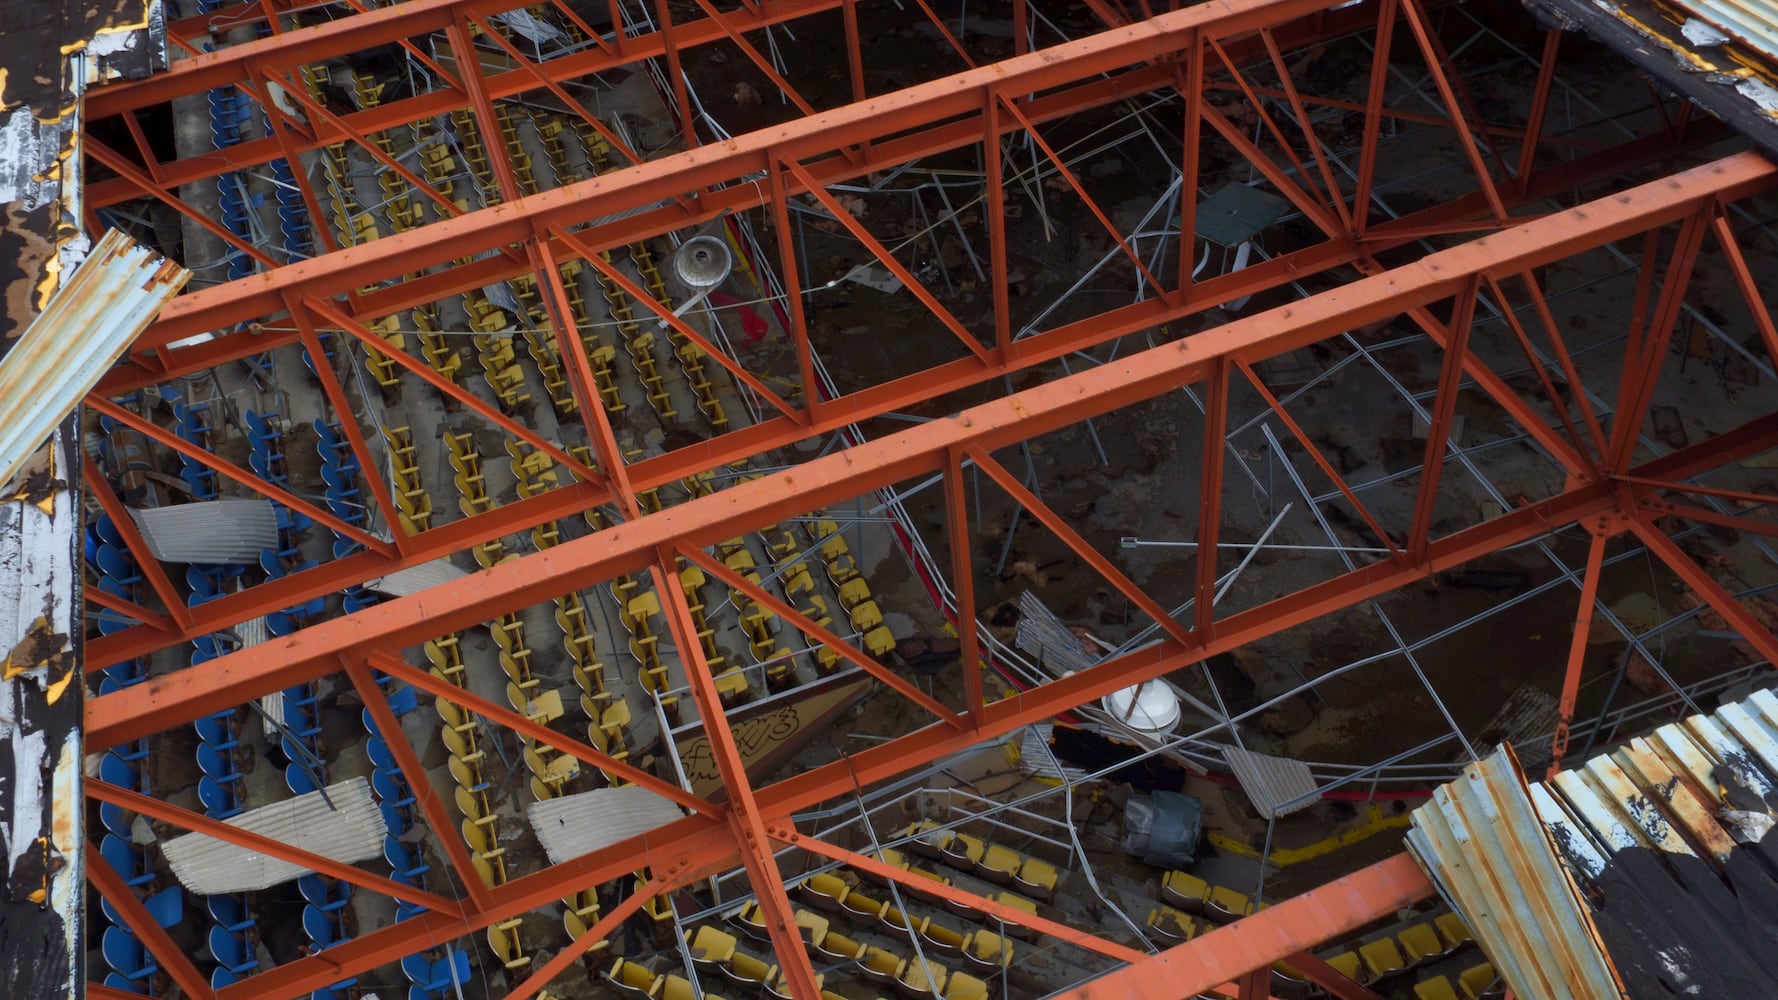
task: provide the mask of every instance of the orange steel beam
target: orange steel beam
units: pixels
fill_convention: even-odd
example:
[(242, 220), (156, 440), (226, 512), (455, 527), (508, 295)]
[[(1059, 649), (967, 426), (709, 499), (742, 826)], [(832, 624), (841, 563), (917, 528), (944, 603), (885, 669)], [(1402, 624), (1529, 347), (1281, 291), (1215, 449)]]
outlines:
[(1450, 447), (1449, 430), (1456, 406), (1481, 279), (1479, 273), (1466, 281), (1453, 301), (1453, 317), (1444, 346), (1444, 359), (1429, 422), (1427, 441), (1421, 466), (1421, 476), (1408, 535), (1409, 557), (1418, 561), (1430, 539), (1432, 521), (1447, 451)]
[(774, 842), (758, 803), (704, 649), (690, 607), (688, 595), (681, 589), (671, 547), (663, 546), (656, 550), (657, 562), (650, 567), (650, 575), (681, 658), (681, 664), (729, 801), (728, 819), (734, 845), (754, 891), (759, 911), (777, 956), (783, 979), (795, 997), (819, 997), (820, 987), (812, 962), (803, 946), (802, 933), (775, 852)]
[[(1048, 360), (1233, 299), (1363, 259), (1418, 239), (1422, 229), (1486, 217), (1486, 203), (1477, 192), (1372, 228), (1362, 246), (1346, 238), (1317, 244), (1199, 283), (1185, 304), (1164, 306), (1152, 301), (1117, 309), (1090, 323), (1074, 323), (1015, 341), (1005, 366), (983, 367), (971, 358), (936, 367), (921, 376), (903, 378), (878, 391), (902, 393), (916, 382), (946, 391)], [(221, 334), (211, 342), (173, 352), (151, 347), (156, 356), (112, 369), (96, 391), (111, 397), (296, 341), (295, 329), (266, 324), (252, 331)], [(1535, 184), (1512, 204), (1531, 203), (1669, 157), (1676, 147), (1666, 135), (1656, 135), (1627, 143), (1539, 173)], [(522, 271), (506, 259), (489, 258), (365, 294), (355, 313), (360, 316), (388, 315), (512, 276)], [(176, 325), (158, 336), (166, 341), (263, 317), (266, 309), (280, 310), (282, 298), (274, 295), (255, 305), (236, 309), (229, 294), (200, 299), (191, 292), (168, 305), (158, 322)], [(688, 216), (645, 212), (576, 232), (578, 249), (609, 249), (707, 219), (710, 213)], [(354, 296), (369, 274), (407, 274), (398, 252), (436, 238), (461, 236), (427, 227), (378, 241), (375, 253), (356, 247), (353, 276), (330, 281)], [(1043, 120), (1062, 113), (1063, 98), (1079, 97), (1082, 103), (1067, 102), (1068, 110), (1115, 98), (1132, 77), (1130, 73), (1116, 80), (1084, 84), (1066, 94), (1045, 96), (1047, 112), (1025, 103), (1028, 118)], [(745, 208), (760, 197), (744, 188), (708, 192), (705, 202), (721, 197), (725, 211)], [(225, 286), (238, 296), (251, 284), (295, 282), (280, 271), (257, 275)], [(823, 160), (804, 168), (826, 184), (847, 175)], [(981, 140), (979, 130), (964, 122), (948, 126), (955, 144)], [(899, 163), (908, 146), (898, 143), (892, 156), (879, 146), (880, 165)], [(1699, 143), (1721, 131), (1694, 127), (1691, 137)], [(553, 239), (543, 245), (563, 258), (574, 256)], [(782, 424), (754, 425), (756, 435), (783, 430)], [(778, 204), (793, 190), (787, 189), (768, 200)], [(1156, 87), (1164, 82), (1153, 70), (1147, 72)], [(1129, 323), (1108, 323), (1111, 317), (1129, 317)], [(1491, 223), (1479, 222), (1462, 228), (1491, 227)], [(868, 391), (847, 398), (873, 398)]]
[(1358, 929), (1365, 924), (1435, 895), (1435, 888), (1411, 856), (1403, 853), (1290, 899), (1163, 952), (1056, 995), (1069, 1000), (1103, 1000), (1131, 998), (1174, 999), (1193, 996)]
[[(1205, 378), (1220, 358), (1264, 359), (1455, 294), (1477, 273), (1514, 273), (1696, 213), (1702, 204), (1766, 189), (1778, 176), (1778, 167), (1756, 154), (1740, 154), (1449, 250), (1291, 305), (1235, 320), (1227, 325), (857, 447), (512, 561), (414, 596), (377, 605), (344, 620), (321, 623), (271, 646), (250, 648), (89, 701), (89, 736), (95, 746), (107, 746), (232, 706), (332, 669), (332, 655), (355, 646), (397, 648), (487, 619), (491, 608), (507, 610), (545, 601), (564, 591), (646, 568), (659, 546), (701, 546), (942, 467), (948, 449), (973, 447), (989, 451)], [(1094, 696), (1086, 678), (1104, 679), (1091, 670), (1044, 687), (1075, 692), (1078, 704)], [(1398, 560), (1364, 568), (1379, 576), (1408, 564)]]
[(172, 623), (170, 619), (135, 602), (115, 595), (99, 587), (84, 587), (82, 595), (86, 602), (99, 608), (137, 621), (150, 628), (165, 632), (171, 629)]
[(1547, 774), (1552, 777), (1561, 770), (1561, 763), (1568, 746), (1571, 722), (1575, 710), (1580, 679), (1588, 646), (1606, 544), (1611, 534), (1607, 530), (1608, 519), (1601, 517), (1591, 527), (1592, 533), (1575, 622), (1559, 703), (1559, 717), (1552, 745), (1552, 758)]
[[(1486, 214), (1486, 202), (1476, 193), (1374, 228), (1363, 246), (1344, 240), (1319, 244), (1192, 285), (1186, 303), (1170, 305), (1151, 299), (1014, 341), (1003, 364), (984, 366), (973, 355), (852, 393), (823, 406), (811, 425), (790, 417), (772, 418), (723, 435), (716, 440), (613, 469), (618, 491), (576, 483), (424, 532), (410, 540), (415, 553), (399, 560), (364, 551), (204, 604), (192, 612), (195, 621), (171, 636), (135, 627), (90, 641), (89, 662), (104, 666), (226, 627), (270, 609), (282, 608), (399, 569), (597, 505), (820, 434), (878, 415), (1176, 320), (1214, 304), (1293, 281), (1412, 241), (1413, 237), (1392, 235), (1436, 218)], [(164, 372), (119, 365), (101, 383), (99, 393), (113, 396), (214, 365), (229, 357), (261, 351), (296, 338), (271, 331), (219, 338), (221, 353), (213, 345), (177, 352), (186, 359)], [(1559, 168), (1541, 170), (1525, 199), (1534, 201), (1663, 157), (1672, 148), (1662, 136), (1601, 152)], [(1551, 344), (1572, 385), (1579, 384), (1572, 361), (1558, 334)], [(1577, 401), (1592, 428), (1598, 425), (1584, 396)], [(365, 308), (366, 316), (394, 311), (388, 302)], [(1545, 302), (1534, 293), (1534, 302), (1554, 332)], [(603, 430), (609, 422), (596, 410), (594, 424)], [(1701, 142), (1708, 130), (1695, 126), (1690, 134)], [(551, 242), (540, 244), (546, 256), (558, 252)], [(612, 447), (602, 436), (594, 443), (607, 451)], [(454, 268), (474, 271), (480, 264)]]
[(1636, 507), (1625, 510), (1630, 516), (1629, 527), (1648, 549), (1682, 580), (1770, 663), (1778, 665), (1778, 639), (1726, 589), (1653, 523), (1647, 512)]
[(859, 873), (894, 882), (899, 886), (975, 909), (1005, 924), (1024, 927), (1043, 935), (1046, 944), (1066, 943), (1124, 962), (1136, 962), (1148, 957), (1145, 953), (1086, 933), (1071, 925), (1009, 906), (996, 900), (987, 899), (945, 882), (936, 882), (897, 866), (890, 865), (873, 856), (846, 849), (786, 828), (777, 828), (773, 833), (787, 843), (801, 847), (813, 854), (842, 863)]
[(371, 549), (392, 555), (396, 552), (391, 545), (344, 522), (328, 510), (296, 496), (287, 490), (176, 435), (156, 423), (101, 396), (95, 395), (87, 397), (86, 405), (179, 454), (198, 462), (246, 488), (311, 518), (318, 523)]
[(718, 817), (722, 813), (718, 807), (623, 761), (619, 761), (581, 741), (570, 738), (439, 677), (410, 665), (387, 653), (373, 652), (366, 657), (374, 668), (513, 732), (524, 738), (544, 744), (591, 767), (609, 771), (693, 811)]
[(381, 688), (364, 661), (351, 656), (340, 656), (341, 664), (348, 678), (370, 712), (378, 733), (389, 748), (424, 817), (438, 840), (459, 884), (464, 886), (475, 909), (486, 909), (493, 903), (488, 888), (474, 866), (465, 841), (457, 833), (456, 826)]
[[(1515, 310), (1507, 299), (1504, 289), (1498, 281), (1490, 276), (1485, 282), (1500, 308), (1499, 313), (1505, 320), (1524, 356), (1528, 366), (1535, 374), (1550, 406), (1556, 410), (1569, 444), (1584, 465), (1584, 473), (1594, 478), (1602, 477), (1595, 454), (1583, 440), (1573, 421), (1568, 404), (1556, 387), (1541, 359), (1533, 347), (1528, 335)], [(1603, 454), (1603, 439), (1600, 435), (1591, 442)], [(1583, 407), (1583, 415), (1590, 416), (1590, 407)], [(1568, 358), (1564, 349), (1561, 357)], [(1591, 429), (1597, 431), (1596, 424)]]
[[(582, 480), (596, 482), (605, 480), (597, 470), (583, 464), (559, 446), (545, 439), (535, 431), (505, 415), (472, 392), (443, 376), (405, 350), (394, 348), (342, 311), (330, 300), (314, 299), (305, 304), (306, 310), (326, 321), (332, 329), (348, 335), (365, 346), (377, 350), (449, 398), (456, 401), (503, 432), (541, 452)], [(303, 332), (304, 342), (313, 357), (325, 359), (307, 327), (313, 325), (302, 309), (292, 307), (291, 316)], [(362, 469), (373, 469), (377, 466), (360, 455), (359, 459)], [(348, 434), (353, 434), (354, 421), (342, 420)], [(336, 405), (336, 413), (346, 414), (352, 412)], [(324, 376), (324, 389), (329, 381)], [(319, 366), (326, 367), (324, 359)]]
[(168, 616), (179, 625), (187, 627), (193, 623), (193, 615), (176, 590), (165, 568), (157, 559), (142, 559), (141, 554), (147, 552), (146, 543), (109, 481), (100, 471), (91, 455), (82, 451), (83, 482), (109, 517), (137, 562), (139, 570), (161, 602)]
[[(1292, 21), (1319, 9), (1322, 0), (1274, 0), (1261, 4), (1215, 1), (877, 98), (731, 139), (719, 146), (697, 148), (405, 232), (211, 289), (190, 293), (172, 302), (137, 345), (145, 349), (282, 308), (274, 292), (295, 285), (306, 295), (336, 296), (365, 284), (367, 275), (398, 276), (444, 264), (479, 250), (518, 243), (532, 237), (536, 226), (567, 226), (701, 189), (698, 211), (689, 212), (676, 203), (589, 232), (596, 248), (609, 248), (608, 233), (625, 231), (621, 243), (641, 238), (631, 227), (653, 220), (654, 233), (683, 228), (736, 209), (761, 206), (764, 192), (747, 183), (722, 191), (705, 190), (766, 173), (774, 162), (795, 162), (821, 184), (980, 140), (987, 100), (1072, 86), (1064, 91), (1019, 104), (1021, 114), (1033, 124), (1080, 108), (1101, 105), (1162, 84), (1167, 75), (1153, 67), (1095, 80), (1175, 48), (1198, 31), (1224, 37)], [(876, 143), (870, 162), (808, 162), (866, 141)], [(1370, 13), (1356, 8), (1352, 24), (1369, 24)], [(1001, 122), (1010, 132), (1022, 123)], [(798, 182), (795, 194), (809, 190)]]
[(676, 869), (664, 875), (655, 875), (618, 904), (602, 914), (601, 918), (582, 934), (574, 938), (567, 947), (561, 949), (506, 995), (506, 1000), (525, 1000), (537, 994), (570, 965), (599, 943), (608, 939), (619, 926), (651, 899), (673, 888), (675, 880), (681, 883), (690, 880), (682, 876), (673, 879)]
[[(560, 898), (565, 893), (627, 874), (640, 860), (658, 869), (662, 864), (723, 865), (734, 855), (721, 825), (708, 817), (692, 816), (666, 827), (496, 888), (494, 908), (461, 917), (430, 913), (329, 949), (326, 960), (308, 957), (255, 976), (252, 988), (231, 987), (222, 999), (295, 995), (358, 973), (434, 942), (467, 933)], [(1011, 718), (983, 733), (947, 741), (933, 738), (936, 726), (896, 741), (887, 753), (868, 751), (845, 766), (834, 765), (760, 792), (768, 814), (788, 814), (863, 783), (879, 780), (931, 755), (964, 748), (1078, 703), (1054, 684), (983, 710), (1004, 716), (1007, 706), (1031, 718)], [(1538, 506), (1523, 508), (1493, 522), (1434, 543), (1431, 569), (1436, 571), (1549, 531), (1552, 526), (1609, 508), (1612, 500), (1590, 485)], [(1331, 581), (1281, 610), (1274, 603), (1224, 620), (1223, 627), (1266, 634), (1425, 577), (1420, 566), (1382, 572), (1369, 568)], [(1778, 443), (1778, 414), (1756, 420), (1709, 441), (1647, 464), (1649, 475), (1683, 477), (1757, 453)], [(1137, 654), (1106, 665), (1113, 678), (1147, 657)], [(1154, 673), (1185, 664), (1173, 661)], [(1290, 612), (1283, 619), (1272, 617), (1279, 610)]]

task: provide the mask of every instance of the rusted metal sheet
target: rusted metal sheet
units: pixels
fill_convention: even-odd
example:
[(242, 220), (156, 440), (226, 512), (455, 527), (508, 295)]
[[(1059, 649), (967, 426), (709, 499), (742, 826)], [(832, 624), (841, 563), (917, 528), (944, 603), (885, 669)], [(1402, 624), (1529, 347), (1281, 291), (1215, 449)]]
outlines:
[(1466, 769), (1462, 777), (1438, 789), (1429, 803), (1415, 812), (1407, 840), (1411, 850), (1451, 904), (1463, 916), (1514, 993), (1529, 999), (1617, 1000), (1622, 994), (1577, 886), (1569, 876), (1535, 804), (1531, 790), (1510, 748), (1504, 747)]
[(155, 315), (183, 286), (191, 272), (136, 244), (115, 229), (101, 238), (69, 281), (0, 361), (0, 482), (11, 482), (80, 398), (84, 397)]
[[(1764, 966), (1762, 915), (1778, 902), (1778, 880), (1771, 873), (1772, 804), (1778, 796), (1778, 695), (1762, 690), (1715, 712), (1669, 724), (1531, 786), (1501, 768), (1499, 755), (1472, 769), (1416, 815), (1410, 844), (1472, 926), (1519, 996), (1619, 995), (1560, 992), (1520, 978), (1542, 956), (1560, 954), (1565, 962), (1590, 941), (1605, 967), (1576, 963), (1594, 989), (1614, 978), (1626, 995), (1778, 995), (1778, 976)], [(1526, 868), (1536, 854), (1560, 859), (1560, 877), (1555, 882)], [(1572, 901), (1565, 911), (1530, 910), (1540, 899)], [(1535, 823), (1525, 827), (1521, 801), (1535, 813)]]

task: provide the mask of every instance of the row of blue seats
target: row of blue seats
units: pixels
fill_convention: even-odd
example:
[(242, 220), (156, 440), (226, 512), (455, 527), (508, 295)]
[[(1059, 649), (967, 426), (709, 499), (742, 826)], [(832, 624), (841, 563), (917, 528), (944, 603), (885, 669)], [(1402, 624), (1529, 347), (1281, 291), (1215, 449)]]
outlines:
[(287, 261), (292, 262), (312, 257), (313, 237), (307, 210), (287, 161), (279, 158), (270, 164), (276, 187), (275, 194), (279, 226)]
[[(163, 396), (174, 396), (172, 405), (175, 417), (175, 432), (183, 439), (205, 450), (212, 450), (213, 427), (208, 420), (209, 403), (187, 404), (177, 397), (176, 389), (163, 389)], [(188, 456), (181, 454), (181, 479), (190, 487), (192, 499), (199, 500), (216, 499), (219, 495), (217, 487), (218, 478), (216, 471)]]
[[(358, 483), (361, 468), (339, 426), (317, 418), (313, 425), (317, 435), (317, 451), (322, 463), (321, 472), (327, 504), (335, 515), (349, 524), (362, 528), (367, 524), (367, 512)], [(344, 608), (348, 615), (379, 602), (379, 596), (361, 585), (354, 585), (343, 592)], [(336, 558), (342, 558), (358, 548), (358, 543), (347, 536), (337, 533), (333, 551)]]
[[(150, 981), (160, 969), (141, 941), (106, 900), (102, 908), (110, 923), (101, 936), (101, 958), (110, 969), (104, 984), (131, 993), (149, 994)], [(155, 879), (150, 848), (134, 843), (133, 831), (121, 808), (101, 803), (100, 816), (106, 831), (100, 841), (101, 860), (115, 871), (130, 889), (151, 884)], [(106, 783), (144, 794), (151, 794), (146, 740), (110, 749), (100, 758), (99, 778)], [(182, 920), (183, 890), (176, 885), (150, 895), (146, 903), (150, 913), (165, 928)]]
[[(321, 461), (321, 472), (327, 504), (333, 513), (348, 524), (361, 528), (367, 523), (367, 511), (358, 482), (361, 470), (341, 429), (317, 417), (313, 425), (317, 434), (317, 451)], [(343, 536), (337, 536), (336, 557), (342, 556), (341, 546), (356, 547), (356, 543)]]
[[(159, 969), (139, 938), (130, 930), (107, 899), (102, 901), (102, 909), (110, 924), (101, 935), (101, 957), (109, 968), (104, 984), (127, 992), (148, 993), (148, 981)], [(102, 515), (86, 528), (84, 543), (87, 557), (97, 572), (100, 588), (128, 600), (137, 601), (135, 590), (142, 579), (122, 537), (108, 515)], [(110, 803), (100, 803), (100, 820), (105, 832), (100, 841), (101, 861), (111, 866), (129, 887), (143, 886), (155, 880), (148, 851), (134, 842), (132, 825), (122, 808)], [(146, 795), (150, 791), (147, 767), (148, 747), (145, 740), (108, 749), (100, 759), (99, 778), (105, 782)], [(101, 694), (147, 680), (146, 663), (133, 659), (106, 668), (100, 681)], [(150, 912), (164, 928), (180, 922), (183, 892), (175, 885), (150, 896), (146, 902)], [(110, 634), (130, 624), (121, 616), (104, 612), (99, 619), (101, 634)]]
[[(385, 838), (384, 853), (394, 880), (423, 890), (427, 888), (426, 874), (430, 871), (418, 849), (400, 839), (413, 826), (416, 798), (386, 740), (381, 735), (368, 708), (361, 713), (367, 735), (366, 750), (373, 767), (371, 782), (389, 831)], [(444, 1000), (455, 995), (455, 984), (469, 982), (469, 959), (466, 951), (448, 949), (444, 958), (434, 959), (422, 952), (404, 957), (399, 964), (410, 982), (408, 1000)], [(388, 691), (388, 701), (397, 719), (419, 707), (416, 689), (405, 687)], [(425, 912), (423, 908), (398, 899), (395, 919), (406, 920)], [(390, 680), (379, 675), (380, 684)]]

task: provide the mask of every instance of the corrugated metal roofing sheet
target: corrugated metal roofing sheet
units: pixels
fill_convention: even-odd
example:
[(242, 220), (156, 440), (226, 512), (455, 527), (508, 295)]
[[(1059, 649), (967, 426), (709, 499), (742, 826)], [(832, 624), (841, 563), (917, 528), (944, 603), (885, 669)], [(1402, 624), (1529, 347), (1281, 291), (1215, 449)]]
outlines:
[(191, 272), (136, 244), (116, 229), (106, 233), (69, 281), (64, 284), (0, 362), (0, 483), (10, 482), (25, 460), (47, 440), (55, 426), (93, 387), (155, 315), (183, 286)]
[(1772, 60), (1778, 61), (1778, 5), (1766, 0), (1683, 0), (1674, 5), (1695, 15)]
[[(336, 861), (354, 863), (379, 856), (388, 829), (366, 778), (358, 777), (327, 786), (325, 799), (320, 790), (250, 810), (223, 822)], [(206, 895), (264, 889), (311, 873), (309, 869), (200, 833), (191, 833), (164, 842), (161, 849), (176, 878), (192, 893)]]
[(1289, 814), (1314, 804), (1319, 800), (1319, 786), (1308, 765), (1302, 761), (1255, 753), (1227, 745), (1223, 750), (1224, 757), (1242, 788), (1261, 815), (1268, 819)]
[(409, 595), (467, 575), (464, 571), (450, 563), (448, 559), (438, 559), (402, 569), (365, 583), (368, 588), (388, 596), (400, 597)]
[(673, 822), (685, 815), (678, 805), (654, 792), (636, 785), (625, 785), (572, 794), (531, 803), (528, 810), (528, 818), (551, 863), (558, 864)]
[(1409, 847), (1444, 895), (1460, 913), (1514, 993), (1529, 1000), (1616, 1000), (1622, 995), (1579, 892), (1559, 860), (1550, 837), (1533, 806), (1530, 790), (1510, 748), (1505, 748), (1466, 768), (1462, 777), (1436, 790), (1430, 802), (1416, 811), (1407, 838)]
[(1020, 619), (1017, 626), (1015, 642), (1018, 648), (1036, 659), (1038, 665), (1056, 677), (1086, 669), (1104, 655), (1089, 655), (1082, 644), (1082, 640), (1031, 591), (1023, 591), (1019, 598)]
[(262, 550), (278, 547), (277, 517), (270, 501), (249, 499), (218, 499), (163, 507), (129, 510), (155, 559), (169, 562), (229, 565), (258, 565)]
[[(1452, 899), (1519, 994), (1528, 997), (1651, 995), (1778, 996), (1778, 973), (1769, 967), (1778, 902), (1778, 837), (1769, 837), (1778, 803), (1778, 695), (1760, 690), (1717, 711), (1677, 721), (1530, 786), (1503, 751), (1436, 793), (1433, 802), (1415, 814), (1409, 845)], [(1547, 984), (1522, 979), (1544, 955), (1559, 954), (1564, 962), (1586, 957), (1588, 940), (1621, 986), (1605, 993), (1546, 992)], [(1605, 989), (1590, 960), (1574, 967), (1588, 973), (1588, 988)], [(1560, 861), (1552, 879), (1548, 860)]]

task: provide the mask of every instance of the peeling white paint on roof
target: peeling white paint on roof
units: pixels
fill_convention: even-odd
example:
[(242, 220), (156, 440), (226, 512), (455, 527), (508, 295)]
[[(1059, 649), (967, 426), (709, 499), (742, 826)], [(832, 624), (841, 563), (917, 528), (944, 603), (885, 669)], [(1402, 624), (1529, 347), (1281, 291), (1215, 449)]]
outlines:
[(22, 106), (0, 118), (0, 203), (18, 202), (28, 211), (52, 202), (59, 194), (60, 184), (52, 171), (66, 133), (72, 128), (73, 115), (49, 124), (40, 123), (31, 108)]
[(1758, 79), (1750, 78), (1741, 81), (1736, 87), (1739, 94), (1769, 115), (1778, 116), (1778, 89)]
[(1688, 43), (1699, 46), (1711, 46), (1724, 44), (1731, 39), (1728, 35), (1706, 22), (1696, 18), (1689, 18), (1681, 28), (1681, 33)]

